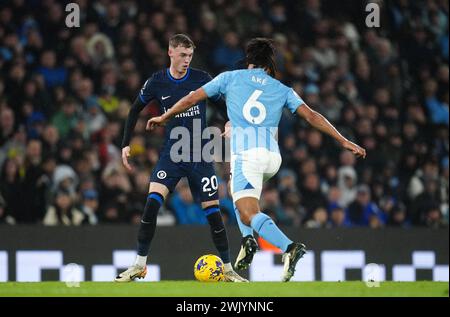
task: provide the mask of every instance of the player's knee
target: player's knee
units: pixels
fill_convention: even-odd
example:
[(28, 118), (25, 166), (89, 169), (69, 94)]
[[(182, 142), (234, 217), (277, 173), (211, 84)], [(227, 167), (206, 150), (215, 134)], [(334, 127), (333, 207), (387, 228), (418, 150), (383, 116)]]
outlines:
[[(166, 185), (151, 181), (149, 185), (149, 194), (154, 193), (156, 193), (160, 195), (165, 199), (169, 192), (169, 188)], [(159, 171), (164, 173), (166, 173), (163, 171)]]
[(207, 210), (213, 207), (217, 207), (218, 211), (219, 209), (219, 200), (212, 200), (214, 201), (203, 202), (201, 203), (202, 209), (206, 211)]

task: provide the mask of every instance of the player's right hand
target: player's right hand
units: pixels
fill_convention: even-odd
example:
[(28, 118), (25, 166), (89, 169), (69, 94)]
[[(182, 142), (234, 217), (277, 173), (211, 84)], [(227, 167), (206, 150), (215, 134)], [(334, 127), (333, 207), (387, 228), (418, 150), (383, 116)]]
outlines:
[(128, 157), (130, 157), (130, 146), (127, 146), (122, 149), (122, 160), (123, 164), (126, 168), (128, 171), (132, 171), (132, 168), (128, 161)]
[(348, 140), (345, 140), (342, 144), (343, 147), (349, 150), (354, 154), (359, 157), (365, 158), (366, 156), (366, 150), (358, 145)]
[(154, 117), (150, 119), (147, 121), (146, 130), (153, 130), (155, 127), (160, 126), (164, 126), (166, 123), (166, 118), (163, 116), (157, 116), (159, 117)]

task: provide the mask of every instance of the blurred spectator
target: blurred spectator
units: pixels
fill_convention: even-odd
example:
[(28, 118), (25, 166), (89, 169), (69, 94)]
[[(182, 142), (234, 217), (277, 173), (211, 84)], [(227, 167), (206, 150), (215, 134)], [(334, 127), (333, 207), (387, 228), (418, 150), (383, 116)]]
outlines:
[(44, 129), (42, 135), (42, 139), (43, 143), (42, 145), (43, 149), (42, 150), (44, 154), (49, 155), (56, 156), (58, 151), (58, 145), (60, 140), (59, 135), (59, 133), (55, 126), (51, 125), (47, 125)]
[(308, 220), (305, 225), (308, 228), (323, 228), (327, 227), (328, 219), (328, 214), (325, 208), (320, 207), (320, 208), (315, 209), (312, 214), (312, 219)]
[(74, 203), (73, 199), (71, 195), (68, 191), (61, 189), (56, 192), (54, 204), (48, 208), (48, 209), (43, 220), (43, 224), (48, 226), (63, 225), (68, 226), (72, 225), (76, 226), (81, 225), (85, 217), (82, 212), (74, 207)]
[(429, 115), (431, 117), (432, 123), (437, 124), (444, 124), (449, 125), (449, 104), (439, 100), (436, 94), (437, 94), (438, 86), (435, 80), (430, 79), (423, 85), (425, 86), (424, 91), (426, 100), (425, 101), (426, 105), (428, 109)]
[(361, 226), (365, 226), (378, 227), (386, 223), (386, 216), (383, 211), (379, 209), (377, 205), (371, 200), (371, 196), (370, 189), (367, 185), (359, 185), (357, 191), (357, 196), (355, 201), (349, 205), (348, 209), (348, 213), (349, 219), (353, 225)]
[[(217, 29), (217, 19), (215, 14), (211, 11), (207, 11), (202, 14), (201, 19), (201, 24), (200, 29), (199, 39), (196, 39), (198, 50), (200, 53), (195, 53), (196, 55), (201, 53), (200, 58), (204, 61), (206, 67), (210, 67), (213, 63), (213, 54), (210, 54), (217, 46), (221, 36)], [(193, 61), (194, 63), (197, 58), (197, 57)]]
[(320, 68), (326, 69), (337, 65), (337, 59), (336, 52), (331, 48), (329, 40), (327, 37), (317, 37), (315, 43), (315, 45), (312, 51), (313, 58), (316, 63), (320, 66)]
[(4, 107), (6, 108), (0, 108), (0, 124), (1, 130), (0, 128), (1, 133), (0, 138), (0, 147), (4, 145), (9, 139), (11, 139), (14, 134), (15, 130), (15, 123), (14, 114), (12, 110), (8, 108)]
[(102, 181), (100, 191), (100, 204), (104, 207), (102, 211), (103, 219), (109, 222), (124, 222), (127, 218), (127, 212), (128, 194), (131, 192), (132, 188), (131, 182), (125, 173), (123, 168), (118, 166), (118, 162), (110, 162), (104, 169), (102, 173)]
[(430, 221), (429, 217), (431, 217), (431, 222), (435, 222), (442, 218), (442, 214), (439, 218), (434, 214), (436, 210), (441, 214), (439, 203), (440, 201), (440, 193), (438, 187), (439, 183), (437, 178), (432, 178), (428, 177), (424, 179), (424, 191), (415, 198), (412, 205), (411, 213), (410, 217), (413, 224), (418, 225), (422, 225), (426, 224)]
[(305, 218), (307, 213), (305, 209), (302, 205), (302, 201), (298, 192), (294, 190), (290, 190), (292, 191), (285, 192), (283, 198), (283, 207), (285, 214), (286, 219), (286, 223), (293, 226), (298, 227), (302, 224)]
[(59, 189), (63, 189), (70, 193), (74, 198), (75, 196), (76, 188), (78, 184), (78, 177), (75, 172), (73, 168), (67, 165), (58, 165), (55, 170), (53, 176), (53, 191), (55, 192)]
[(67, 70), (62, 67), (57, 67), (56, 55), (54, 51), (48, 50), (42, 53), (40, 60), (40, 64), (41, 66), (37, 68), (36, 72), (44, 77), (45, 83), (48, 88), (52, 88), (59, 85), (64, 85), (66, 81), (67, 77)]
[(77, 105), (73, 99), (67, 99), (63, 102), (61, 110), (54, 115), (52, 119), (52, 124), (58, 129), (59, 135), (64, 139), (69, 133), (76, 125), (78, 122)]
[(329, 214), (329, 226), (332, 228), (339, 228), (350, 227), (351, 225), (348, 220), (346, 214), (345, 209), (337, 205), (336, 206), (332, 208)]
[(306, 209), (309, 215), (312, 215), (315, 209), (319, 207), (326, 206), (326, 200), (324, 196), (320, 190), (320, 185), (319, 178), (316, 173), (311, 173), (306, 176), (303, 184), (302, 193), (306, 199), (303, 201), (303, 205)]
[(339, 203), (341, 195), (341, 192), (338, 187), (334, 186), (333, 186), (329, 188), (327, 198), (327, 211), (330, 212), (335, 208), (339, 206), (340, 206)]
[(281, 224), (291, 224), (291, 219), (289, 219), (282, 207), (279, 195), (279, 193), (276, 188), (267, 188), (262, 195), (262, 199), (261, 210), (266, 210), (270, 212), (275, 220), (276, 221)]
[[(8, 215), (6, 212), (6, 202), (3, 197), (3, 196), (0, 195), (0, 224), (4, 223), (8, 223)], [(10, 224), (12, 224), (14, 223), (14, 219), (10, 217)]]
[(447, 225), (443, 220), (442, 214), (438, 206), (436, 205), (430, 205), (425, 208), (424, 213), (424, 220), (423, 224), (426, 226), (430, 228), (439, 228), (446, 227)]
[(3, 216), (4, 218), (8, 215), (14, 219), (17, 214), (21, 214), (23, 209), (23, 201), (21, 198), (21, 189), (22, 185), (20, 176), (19, 165), (17, 161), (12, 159), (7, 159), (4, 163), (1, 171), (0, 180), (0, 192), (2, 197), (3, 203)]
[(408, 228), (412, 225), (411, 224), (408, 220), (407, 216), (408, 216), (404, 205), (402, 204), (396, 204), (390, 212), (388, 221), (387, 225), (394, 227)]
[(20, 200), (23, 201), (23, 208), (20, 213), (16, 214), (15, 219), (20, 223), (35, 223), (43, 217), (47, 203), (46, 198), (47, 184), (44, 180), (44, 171), (42, 167), (42, 145), (40, 140), (30, 140), (27, 145), (24, 165), (25, 171), (24, 179), (22, 179), (21, 194)]
[(86, 49), (90, 57), (93, 66), (95, 70), (103, 63), (108, 60), (112, 59), (114, 56), (114, 49), (111, 41), (105, 34), (97, 33), (92, 36), (86, 43)]
[(408, 187), (408, 191), (409, 199), (413, 200), (424, 191), (425, 186), (425, 182), (428, 178), (428, 180), (437, 179), (438, 177), (438, 168), (435, 163), (430, 161), (426, 161), (421, 168), (417, 169), (413, 176), (410, 180)]
[(241, 7), (237, 14), (236, 19), (236, 24), (239, 34), (246, 37), (251, 36), (257, 32), (257, 28), (259, 23), (261, 23), (263, 19), (262, 12), (261, 8), (257, 0), (245, 0), (241, 2)]
[[(108, 73), (104, 75), (104, 84), (99, 97), (98, 102), (104, 112), (111, 115), (118, 110), (119, 104), (119, 99), (115, 95), (115, 80), (116, 82), (115, 76), (112, 72), (108, 72)], [(112, 84), (108, 84), (106, 83), (112, 80)]]
[(271, 5), (268, 16), (274, 28), (274, 31), (279, 32), (283, 31), (287, 31), (287, 12), (286, 8), (285, 3), (281, 2), (273, 2)]
[(86, 189), (82, 194), (82, 203), (81, 210), (85, 217), (86, 222), (91, 225), (95, 225), (98, 224), (98, 216), (97, 214), (99, 206), (98, 198), (98, 194), (96, 190), (92, 189)]
[(182, 180), (177, 187), (177, 193), (174, 194), (171, 199), (171, 206), (174, 211), (176, 219), (178, 224), (190, 225), (194, 224), (198, 225), (202, 225), (207, 224), (207, 220), (202, 209), (200, 205), (195, 203), (192, 196), (189, 188), (186, 181)]
[(107, 118), (103, 113), (100, 107), (96, 98), (92, 97), (87, 101), (86, 106), (86, 110), (87, 110), (84, 114), (84, 118), (83, 118), (86, 123), (86, 127), (89, 134), (93, 134), (103, 129), (107, 122)]
[(244, 51), (240, 48), (238, 35), (234, 31), (229, 31), (224, 34), (223, 43), (218, 45), (214, 52), (214, 64), (216, 72), (220, 72), (228, 70), (232, 70), (237, 68), (237, 62), (244, 57)]
[(33, 139), (41, 137), (45, 126), (46, 119), (43, 113), (37, 111), (33, 111), (27, 119), (27, 134), (28, 138)]
[(356, 172), (353, 167), (345, 166), (338, 169), (338, 187), (340, 191), (340, 198), (338, 202), (340, 205), (345, 207), (349, 205), (356, 197), (356, 187), (357, 177)]
[(289, 169), (281, 169), (278, 173), (277, 175), (278, 179), (278, 189), (282, 195), (284, 191), (289, 191), (293, 190), (296, 186), (297, 178), (295, 172)]
[(101, 214), (101, 220), (103, 223), (107, 223), (114, 224), (123, 223), (125, 219), (121, 213), (119, 209), (120, 209), (119, 205), (117, 203), (113, 202), (102, 202), (104, 207)]

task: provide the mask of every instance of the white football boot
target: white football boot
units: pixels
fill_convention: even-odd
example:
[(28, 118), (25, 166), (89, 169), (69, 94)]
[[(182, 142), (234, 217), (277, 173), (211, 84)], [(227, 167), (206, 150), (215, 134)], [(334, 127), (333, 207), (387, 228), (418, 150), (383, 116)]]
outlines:
[(242, 277), (233, 270), (229, 270), (229, 271), (224, 272), (224, 281), (227, 282), (247, 283), (250, 282), (246, 279)]
[(115, 282), (130, 282), (138, 278), (140, 279), (145, 277), (147, 273), (147, 268), (146, 266), (142, 267), (137, 265), (132, 265), (125, 271), (121, 273), (115, 278)]

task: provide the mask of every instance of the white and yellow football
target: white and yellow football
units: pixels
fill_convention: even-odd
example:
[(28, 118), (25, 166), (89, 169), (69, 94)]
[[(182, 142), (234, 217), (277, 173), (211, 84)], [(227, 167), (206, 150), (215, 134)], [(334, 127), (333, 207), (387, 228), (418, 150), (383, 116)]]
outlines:
[(224, 277), (224, 264), (222, 260), (216, 255), (208, 254), (209, 255), (204, 255), (199, 258), (196, 262), (194, 268), (194, 275), (197, 280), (203, 282), (216, 282), (223, 281)]

